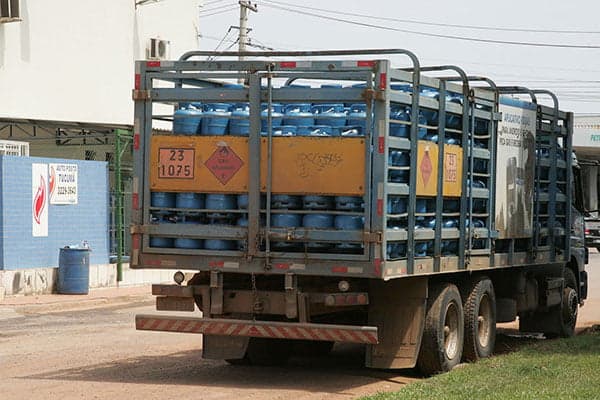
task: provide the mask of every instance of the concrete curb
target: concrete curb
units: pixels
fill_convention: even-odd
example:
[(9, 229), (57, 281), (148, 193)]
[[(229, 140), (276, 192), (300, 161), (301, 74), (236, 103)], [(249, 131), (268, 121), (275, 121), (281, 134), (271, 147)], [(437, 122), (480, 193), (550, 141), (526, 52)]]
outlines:
[(70, 302), (62, 302), (35, 304), (15, 305), (0, 305), (0, 307), (9, 307), (14, 309), (17, 313), (24, 314), (42, 314), (59, 313), (73, 311), (81, 311), (99, 308), (106, 308), (126, 305), (135, 306), (154, 305), (154, 297), (150, 294), (145, 295), (131, 295), (89, 299), (75, 299)]

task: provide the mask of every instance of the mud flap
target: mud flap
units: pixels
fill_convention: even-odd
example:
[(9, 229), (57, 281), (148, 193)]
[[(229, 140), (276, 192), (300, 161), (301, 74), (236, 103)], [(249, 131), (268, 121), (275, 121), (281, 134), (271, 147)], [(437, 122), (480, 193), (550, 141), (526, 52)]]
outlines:
[(203, 335), (203, 358), (208, 359), (241, 359), (245, 356), (249, 341), (249, 337), (213, 335)]
[(396, 279), (388, 282), (372, 280), (370, 288), (369, 325), (378, 327), (379, 337), (379, 344), (367, 346), (365, 365), (371, 368), (411, 368), (415, 366), (420, 347), (426, 308), (428, 281), (427, 277)]

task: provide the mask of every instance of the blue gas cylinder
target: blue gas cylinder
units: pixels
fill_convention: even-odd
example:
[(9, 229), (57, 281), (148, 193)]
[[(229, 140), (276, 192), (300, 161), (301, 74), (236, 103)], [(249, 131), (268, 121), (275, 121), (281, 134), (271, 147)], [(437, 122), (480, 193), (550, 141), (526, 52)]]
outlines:
[(335, 196), (335, 207), (337, 210), (348, 211), (360, 211), (364, 209), (364, 202), (362, 197), (356, 196)]
[(392, 214), (403, 214), (407, 212), (407, 199), (402, 197), (396, 196), (388, 196), (387, 207), (387, 213)]
[(339, 215), (335, 217), (334, 225), (336, 229), (343, 230), (362, 230), (364, 227), (364, 217), (360, 216), (348, 215)]
[[(271, 105), (271, 121), (273, 129), (282, 125), (283, 119), (283, 104), (273, 103)], [(268, 103), (261, 103), (261, 132), (268, 132), (268, 116), (269, 108)]]
[(206, 207), (207, 209), (222, 210), (229, 210), (237, 208), (237, 199), (236, 195), (224, 194), (207, 194), (205, 201)]
[(446, 213), (456, 213), (460, 211), (460, 200), (458, 199), (444, 199), (443, 206), (443, 212)]
[(176, 198), (176, 208), (189, 209), (204, 209), (204, 194), (187, 192), (185, 193), (177, 193)]
[(295, 136), (297, 133), (297, 126), (293, 125), (281, 125), (273, 129), (273, 135), (276, 136)]
[[(238, 219), (236, 225), (242, 227), (248, 227), (249, 222), (247, 218), (248, 217), (243, 216)], [(247, 241), (245, 240), (238, 240), (237, 242), (239, 250), (243, 251), (247, 250)]]
[(332, 136), (333, 134), (333, 127), (328, 125), (314, 125), (308, 128), (310, 128), (310, 136)]
[(307, 195), (303, 197), (303, 205), (304, 209), (311, 210), (327, 210), (333, 208), (333, 198), (329, 196), (313, 195)]
[(433, 249), (433, 242), (429, 241), (420, 241), (415, 243), (414, 248), (414, 253), (415, 257), (423, 257), (427, 256), (428, 252)]
[[(303, 227), (308, 228), (320, 229), (324, 229), (333, 228), (335, 219), (334, 215), (328, 214), (308, 214), (303, 216)], [(322, 250), (331, 247), (331, 244), (327, 243), (311, 242), (306, 243), (308, 249)]]
[(302, 226), (302, 215), (298, 214), (273, 214), (271, 217), (271, 227), (293, 228)]
[(173, 116), (173, 134), (194, 135), (199, 134), (203, 112), (193, 104), (187, 103), (187, 107), (176, 110)]
[(271, 204), (272, 208), (277, 209), (297, 209), (301, 208), (302, 204), (302, 196), (287, 195), (283, 195), (277, 194), (271, 196)]
[(168, 192), (151, 192), (151, 207), (170, 208), (174, 208), (176, 204), (176, 194)]
[(366, 104), (362, 103), (351, 104), (350, 109), (348, 114), (347, 125), (356, 126), (360, 127), (362, 133), (366, 135)]
[[(239, 209), (247, 209), (248, 207), (249, 202), (249, 198), (247, 194), (241, 194), (237, 196), (237, 205)], [(266, 205), (266, 198), (264, 195), (260, 195), (260, 203), (259, 208), (264, 209)]]
[(323, 229), (332, 228), (334, 225), (334, 216), (330, 214), (306, 214), (303, 218), (303, 226), (306, 228), (312, 228)]
[(347, 126), (332, 127), (332, 135), (334, 136), (353, 137), (363, 136), (362, 127), (358, 126), (347, 125)]
[(390, 122), (389, 131), (390, 136), (401, 137), (409, 138), (410, 134), (410, 108), (406, 107), (407, 106), (392, 105), (390, 109), (390, 119), (392, 120), (401, 121), (409, 124), (403, 124), (399, 122)]
[(301, 103), (299, 104), (289, 104), (284, 107), (285, 112), (284, 113), (283, 124), (287, 125), (306, 126), (310, 126), (314, 125), (314, 116), (311, 111), (311, 104)]
[(448, 218), (450, 219), (445, 219), (442, 225), (444, 229), (445, 228), (457, 228), (459, 223), (459, 220), (456, 218)]
[[(432, 126), (438, 126), (438, 111), (433, 109), (421, 108), (421, 111), (426, 120), (427, 125)], [(432, 88), (422, 88), (420, 94), (422, 97), (426, 97), (431, 98), (438, 100), (439, 98), (439, 91)]]
[(333, 103), (331, 104), (316, 104), (312, 106), (312, 111), (315, 117), (315, 121), (320, 125), (326, 125), (336, 127), (346, 126), (346, 114), (344, 110), (344, 105), (341, 103)]
[(406, 256), (406, 242), (388, 242), (386, 248), (386, 258), (389, 260), (396, 260), (402, 258)]
[[(410, 159), (409, 152), (400, 151), (396, 150), (392, 150), (389, 152), (388, 161), (389, 165), (393, 167), (408, 167), (410, 164)], [(393, 170), (393, 169), (389, 171), (389, 181), (396, 183), (408, 183), (409, 181), (410, 173), (409, 169), (401, 170)]]
[[(201, 249), (203, 246), (203, 239), (187, 238), (176, 238), (174, 241), (174, 247), (178, 248), (189, 249)], [(198, 222), (191, 220), (184, 220), (179, 222), (182, 224), (198, 224)]]
[(250, 128), (249, 111), (249, 107), (246, 103), (245, 105), (238, 105), (231, 113), (231, 118), (229, 124), (229, 133), (233, 136), (249, 136)]
[(425, 199), (417, 199), (416, 202), (416, 213), (427, 213), (427, 200)]
[(441, 245), (441, 249), (442, 255), (456, 255), (458, 252), (458, 241), (456, 240), (442, 240)]
[[(462, 115), (456, 114), (447, 111), (446, 116), (446, 121), (445, 123), (447, 128), (454, 129), (462, 129)], [(462, 95), (454, 94), (451, 93), (446, 96), (446, 100), (451, 103), (462, 105)]]
[(208, 250), (219, 250), (223, 251), (230, 250), (236, 250), (238, 247), (238, 241), (229, 240), (213, 239), (204, 239), (204, 248)]
[(227, 103), (209, 103), (204, 106), (204, 111), (201, 126), (201, 135), (211, 135), (220, 136), (226, 133), (231, 113), (230, 111), (231, 105)]

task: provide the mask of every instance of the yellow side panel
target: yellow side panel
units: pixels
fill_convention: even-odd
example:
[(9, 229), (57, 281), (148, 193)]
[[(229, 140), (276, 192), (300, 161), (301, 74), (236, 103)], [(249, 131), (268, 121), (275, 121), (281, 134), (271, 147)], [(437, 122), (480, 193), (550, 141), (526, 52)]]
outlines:
[(418, 196), (435, 196), (437, 192), (438, 160), (438, 145), (429, 141), (418, 141), (417, 180), (416, 191)]
[[(365, 138), (281, 137), (273, 138), (273, 191), (279, 193), (297, 194), (308, 193), (362, 195), (364, 191), (366, 169), (365, 164)], [(263, 156), (261, 169), (266, 172), (267, 162)], [(266, 154), (266, 139), (263, 139), (263, 154)], [(266, 179), (262, 179), (263, 185)]]
[(443, 191), (444, 196), (460, 197), (462, 192), (462, 174), (463, 152), (462, 148), (460, 146), (452, 145), (444, 145), (444, 150)]
[[(151, 191), (186, 192), (240, 193), (248, 191), (248, 138), (228, 136), (165, 136), (152, 136), (151, 148), (150, 173)], [(365, 142), (363, 138), (277, 137), (273, 139), (272, 182), (272, 191), (276, 193), (298, 194), (313, 193), (348, 195), (360, 195), (364, 194), (365, 172)], [(268, 142), (264, 137), (261, 141), (261, 189), (266, 191), (267, 165), (266, 157)]]

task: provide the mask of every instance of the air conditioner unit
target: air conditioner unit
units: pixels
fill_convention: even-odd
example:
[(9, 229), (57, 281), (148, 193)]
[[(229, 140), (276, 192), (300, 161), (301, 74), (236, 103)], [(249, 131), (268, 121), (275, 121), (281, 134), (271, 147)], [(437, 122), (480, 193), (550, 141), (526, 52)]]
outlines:
[(147, 59), (162, 60), (168, 59), (169, 55), (169, 47), (170, 43), (169, 41), (156, 38), (151, 38), (148, 43), (147, 52)]
[(5, 140), (0, 140), (0, 155), (23, 156), (29, 156), (29, 143), (25, 142)]

